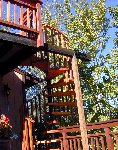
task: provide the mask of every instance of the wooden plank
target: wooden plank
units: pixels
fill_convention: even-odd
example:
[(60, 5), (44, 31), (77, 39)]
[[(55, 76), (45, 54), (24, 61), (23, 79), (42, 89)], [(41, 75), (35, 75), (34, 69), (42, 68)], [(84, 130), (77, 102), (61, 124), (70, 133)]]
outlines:
[(46, 81), (48, 79), (52, 79), (61, 74), (65, 73), (68, 69), (66, 68), (60, 68), (58, 69), (50, 69), (46, 78), (45, 77)]
[(10, 19), (10, 1), (8, 0), (7, 5), (7, 20), (9, 23)]
[(71, 112), (52, 112), (51, 114), (55, 115), (56, 116), (62, 116), (71, 115)]
[(102, 135), (100, 138), (102, 150), (106, 150), (105, 149), (104, 139)]
[(49, 103), (46, 105), (51, 106), (77, 106), (77, 103), (75, 102), (55, 102), (53, 103)]
[(17, 10), (16, 12), (16, 6), (18, 5), (14, 4), (14, 24), (16, 24), (16, 14)]
[(45, 88), (55, 88), (63, 86), (70, 84), (73, 84), (74, 82), (74, 80), (73, 79), (69, 79), (69, 77), (67, 83), (66, 80), (63, 78), (58, 81), (58, 82), (48, 86)]
[(28, 7), (27, 10), (27, 27), (30, 28), (30, 11)]

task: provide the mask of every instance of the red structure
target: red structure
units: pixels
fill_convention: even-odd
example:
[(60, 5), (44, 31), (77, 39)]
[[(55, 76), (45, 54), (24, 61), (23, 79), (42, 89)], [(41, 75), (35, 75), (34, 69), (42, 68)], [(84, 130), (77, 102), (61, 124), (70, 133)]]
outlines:
[[(67, 37), (61, 32), (57, 29), (48, 25), (42, 24), (41, 19), (41, 7), (42, 1), (38, 0), (0, 0), (0, 22), (1, 28), (8, 30), (6, 31), (0, 30), (0, 114), (6, 114), (10, 119), (15, 133), (18, 134), (18, 139), (12, 141), (12, 150), (26, 150), (49, 149), (74, 150), (83, 148), (82, 144), (82, 140), (80, 134), (80, 126), (72, 126), (61, 128), (62, 122), (62, 118), (69, 116), (71, 117), (74, 113), (77, 106), (75, 87), (73, 74), (72, 63), (72, 59), (74, 52), (69, 49), (69, 41)], [(106, 150), (106, 149), (111, 150), (118, 148), (118, 132), (111, 132), (109, 128), (118, 126), (118, 119), (109, 121), (92, 124), (87, 124), (89, 149)], [(28, 101), (26, 100), (25, 89), (41, 82), (41, 79), (33, 76), (17, 68), (18, 65), (27, 66), (32, 66), (36, 67), (44, 72), (45, 76), (44, 80), (47, 84), (44, 91), (42, 95), (37, 95), (39, 96)], [(41, 110), (40, 101), (40, 96), (43, 96), (45, 115), (45, 122), (43, 123), (46, 127), (45, 129), (41, 125), (39, 131), (39, 123), (41, 123), (42, 116), (40, 110)], [(34, 128), (38, 130), (40, 133), (36, 142), (35, 138)], [(100, 132), (96, 134), (92, 133), (93, 128), (95, 130), (99, 130)], [(77, 135), (72, 136), (68, 136), (68, 133), (72, 133)], [(28, 116), (32, 116), (35, 118), (35, 122), (30, 117)], [(5, 10), (6, 14), (3, 14)], [(60, 135), (56, 133), (62, 133)]]

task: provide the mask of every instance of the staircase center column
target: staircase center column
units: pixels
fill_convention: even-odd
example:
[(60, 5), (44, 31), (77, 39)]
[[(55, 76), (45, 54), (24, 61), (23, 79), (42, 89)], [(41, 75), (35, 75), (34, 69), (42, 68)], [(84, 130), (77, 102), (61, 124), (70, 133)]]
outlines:
[(83, 150), (89, 150), (88, 140), (87, 135), (87, 131), (85, 119), (84, 110), (82, 97), (80, 83), (79, 75), (78, 66), (77, 60), (75, 56), (73, 56), (72, 62), (73, 76), (74, 76), (75, 90), (77, 103), (79, 118), (80, 128), (82, 140)]

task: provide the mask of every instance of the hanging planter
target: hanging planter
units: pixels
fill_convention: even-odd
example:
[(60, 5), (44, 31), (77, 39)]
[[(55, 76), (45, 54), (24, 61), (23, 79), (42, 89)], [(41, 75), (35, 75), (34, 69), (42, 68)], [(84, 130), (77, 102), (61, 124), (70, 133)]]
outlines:
[(2, 113), (0, 120), (0, 150), (10, 150), (10, 143), (12, 135), (12, 126), (10, 124), (9, 118), (8, 118), (4, 115)]

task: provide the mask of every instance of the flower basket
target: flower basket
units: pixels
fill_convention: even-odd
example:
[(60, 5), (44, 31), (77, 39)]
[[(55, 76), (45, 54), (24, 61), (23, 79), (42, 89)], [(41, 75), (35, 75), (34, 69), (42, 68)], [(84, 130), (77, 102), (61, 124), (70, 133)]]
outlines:
[(10, 125), (10, 121), (9, 120), (6, 116), (2, 114), (0, 120), (0, 140), (10, 140), (10, 139), (12, 135), (12, 126)]

